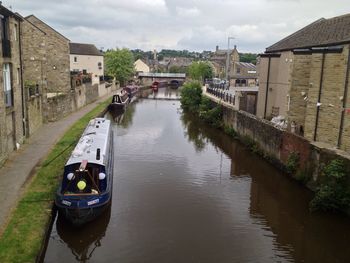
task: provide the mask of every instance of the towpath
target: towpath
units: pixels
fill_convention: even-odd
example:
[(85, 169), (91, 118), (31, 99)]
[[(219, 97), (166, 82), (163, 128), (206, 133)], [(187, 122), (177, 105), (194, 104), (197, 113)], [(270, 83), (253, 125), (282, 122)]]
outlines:
[(74, 123), (94, 108), (101, 102), (113, 95), (109, 94), (86, 106), (58, 121), (45, 124), (26, 141), (18, 151), (13, 152), (5, 163), (0, 169), (0, 236), (1, 236), (6, 225), (12, 210), (15, 206), (29, 178), (44, 159), (55, 144), (71, 126)]

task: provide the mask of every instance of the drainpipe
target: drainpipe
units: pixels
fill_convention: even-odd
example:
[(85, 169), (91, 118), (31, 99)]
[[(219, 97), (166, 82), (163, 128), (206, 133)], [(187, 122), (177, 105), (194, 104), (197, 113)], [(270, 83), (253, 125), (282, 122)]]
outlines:
[[(322, 91), (323, 83), (324, 65), (326, 51), (324, 50), (323, 49), (322, 56), (322, 61), (321, 70), (320, 83), (319, 90), (318, 99), (317, 103), (320, 103)], [(315, 122), (314, 135), (313, 140), (316, 141), (317, 133), (318, 124), (319, 116), (320, 106), (317, 106), (317, 109)]]
[(269, 56), (268, 59), (269, 59), (268, 62), (268, 69), (267, 76), (266, 91), (265, 102), (264, 115), (264, 119), (266, 118), (267, 104), (268, 100), (269, 84), (270, 72), (271, 56)]
[(340, 125), (338, 138), (337, 147), (338, 148), (340, 148), (341, 144), (342, 135), (343, 133), (344, 119), (347, 99), (348, 87), (349, 81), (350, 63), (350, 44), (348, 47), (348, 57), (346, 73), (345, 79), (345, 83), (343, 97), (343, 103), (342, 108)]
[(19, 49), (20, 65), (20, 69), (21, 87), (21, 98), (22, 104), (21, 102), (22, 108), (22, 118), (23, 136), (29, 135), (27, 134), (26, 130), (26, 122), (27, 122), (25, 114), (25, 106), (24, 91), (23, 74), (23, 70), (22, 51), (22, 42), (21, 44), (22, 39), (21, 34), (22, 36), (21, 29), (21, 21), (19, 21), (18, 26), (19, 24), (18, 31)]

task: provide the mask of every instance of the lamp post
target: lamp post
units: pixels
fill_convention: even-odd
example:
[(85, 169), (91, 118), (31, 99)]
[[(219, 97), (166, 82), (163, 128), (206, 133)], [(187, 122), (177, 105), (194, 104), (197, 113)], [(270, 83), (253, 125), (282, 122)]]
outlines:
[(230, 54), (229, 50), (230, 44), (230, 40), (236, 39), (233, 37), (228, 37), (228, 42), (227, 51), (226, 66), (226, 72), (225, 76), (227, 81), (229, 81), (228, 71), (229, 67), (229, 52)]

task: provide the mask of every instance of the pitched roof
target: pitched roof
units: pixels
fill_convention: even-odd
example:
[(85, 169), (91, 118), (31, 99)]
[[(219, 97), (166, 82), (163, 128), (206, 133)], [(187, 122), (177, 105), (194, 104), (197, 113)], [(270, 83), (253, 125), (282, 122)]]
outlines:
[(97, 49), (95, 45), (91, 44), (73, 43), (69, 43), (70, 49), (70, 54), (84, 55), (103, 56), (103, 54)]
[(31, 20), (32, 19), (37, 19), (35, 20), (39, 21), (44, 24), (49, 28), (65, 39), (69, 41), (69, 39), (50, 26), (46, 23), (34, 15), (32, 14), (27, 16), (23, 19), (25, 19), (30, 22), (33, 23)]
[(266, 52), (273, 52), (291, 50), (297, 48), (307, 48), (321, 46), (335, 45), (350, 42), (350, 14), (344, 15), (328, 19), (322, 18), (312, 23), (290, 35), (276, 43), (267, 48), (266, 47)]
[(242, 62), (235, 62), (236, 65), (246, 68), (249, 70), (256, 70), (256, 65), (252, 64), (254, 63)]

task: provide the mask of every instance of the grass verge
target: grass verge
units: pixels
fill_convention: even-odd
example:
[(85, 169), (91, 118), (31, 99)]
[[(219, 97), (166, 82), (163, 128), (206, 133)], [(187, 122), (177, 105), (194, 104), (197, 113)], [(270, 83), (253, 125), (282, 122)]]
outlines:
[(90, 119), (94, 118), (104, 110), (109, 103), (109, 99), (100, 104), (75, 123), (64, 135), (53, 148), (46, 159), (38, 169), (37, 172), (27, 187), (23, 196), (18, 203), (0, 240), (0, 262), (5, 263), (9, 262), (13, 263), (20, 262), (35, 262), (45, 236), (45, 231), (51, 216), (51, 209), (60, 178), (65, 164), (70, 155), (75, 143), (79, 138)]

